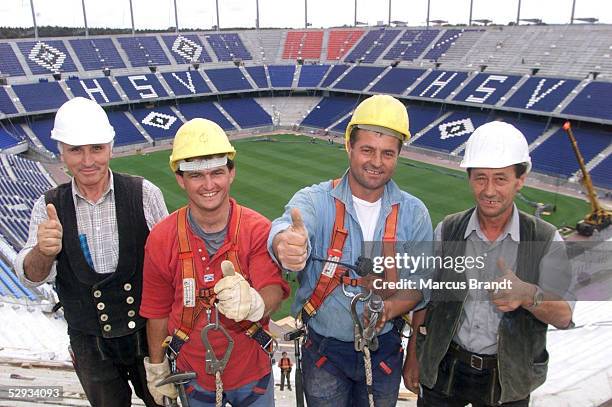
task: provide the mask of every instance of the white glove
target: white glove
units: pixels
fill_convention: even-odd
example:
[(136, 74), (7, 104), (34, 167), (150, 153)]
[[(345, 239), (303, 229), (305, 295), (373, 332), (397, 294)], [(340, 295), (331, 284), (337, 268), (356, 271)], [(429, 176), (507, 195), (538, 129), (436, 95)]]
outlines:
[(253, 322), (257, 322), (263, 317), (265, 306), (263, 299), (257, 291), (249, 285), (242, 275), (236, 273), (233, 264), (229, 261), (225, 260), (221, 264), (222, 271), (224, 276), (214, 287), (218, 302), (217, 307), (219, 311), (228, 318), (238, 322), (246, 319)]
[(170, 367), (166, 357), (163, 362), (158, 364), (151, 364), (149, 357), (144, 357), (144, 365), (146, 373), (147, 385), (150, 393), (158, 405), (164, 405), (163, 399), (165, 395), (171, 399), (177, 399), (178, 395), (175, 385), (171, 384), (166, 384), (156, 388), (156, 384), (163, 380), (171, 374)]

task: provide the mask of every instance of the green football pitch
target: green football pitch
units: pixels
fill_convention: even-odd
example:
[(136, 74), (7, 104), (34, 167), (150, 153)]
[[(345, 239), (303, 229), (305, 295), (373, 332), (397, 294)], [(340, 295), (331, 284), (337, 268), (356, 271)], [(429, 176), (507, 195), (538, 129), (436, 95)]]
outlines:
[[(347, 167), (347, 157), (343, 147), (337, 144), (331, 145), (321, 139), (312, 144), (311, 137), (287, 135), (263, 137), (233, 141), (236, 151), (236, 176), (230, 194), (241, 204), (256, 210), (272, 220), (282, 214), (284, 206), (295, 192), (303, 187), (341, 176)], [(394, 179), (402, 189), (421, 199), (429, 210), (434, 226), (447, 214), (466, 209), (474, 204), (464, 172), (400, 158)], [(186, 196), (177, 184), (168, 164), (169, 150), (142, 155), (114, 158), (110, 164), (113, 170), (142, 176), (159, 186), (163, 193), (170, 212), (187, 203)], [(556, 211), (545, 219), (559, 227), (567, 225), (573, 226), (589, 209), (589, 205), (581, 200), (549, 192), (526, 187), (521, 191), (525, 200), (516, 199), (517, 207), (530, 213), (535, 211), (526, 201), (549, 203), (556, 205)], [(275, 314), (275, 319), (287, 315), (290, 301), (286, 301), (280, 311)], [(289, 277), (293, 287), (295, 278)]]

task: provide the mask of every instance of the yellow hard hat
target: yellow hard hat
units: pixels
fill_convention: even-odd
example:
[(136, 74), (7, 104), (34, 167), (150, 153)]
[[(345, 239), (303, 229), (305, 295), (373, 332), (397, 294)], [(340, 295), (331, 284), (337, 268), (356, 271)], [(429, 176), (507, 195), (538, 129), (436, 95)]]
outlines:
[(348, 146), (350, 135), (354, 127), (378, 132), (396, 137), (403, 142), (407, 141), (411, 136), (409, 132), (409, 122), (407, 110), (403, 103), (394, 97), (387, 95), (375, 95), (366, 99), (359, 104), (355, 110), (345, 132), (345, 144)]
[(236, 153), (235, 148), (231, 145), (225, 132), (219, 125), (207, 119), (199, 118), (195, 118), (182, 125), (177, 132), (173, 142), (173, 149), (169, 161), (170, 166), (173, 172), (176, 172), (180, 162), (192, 158), (222, 154), (227, 154), (228, 159), (233, 159)]

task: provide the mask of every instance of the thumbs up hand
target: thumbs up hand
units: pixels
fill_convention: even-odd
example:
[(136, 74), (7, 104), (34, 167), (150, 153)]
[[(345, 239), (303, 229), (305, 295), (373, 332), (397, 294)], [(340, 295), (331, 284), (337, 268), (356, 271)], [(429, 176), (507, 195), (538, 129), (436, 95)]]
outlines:
[(301, 216), (299, 208), (292, 208), (291, 213), (292, 224), (288, 228), (276, 235), (273, 241), (273, 248), (276, 256), (283, 268), (293, 271), (299, 271), (304, 269), (307, 260), (308, 250), (308, 232)]
[(214, 286), (214, 291), (217, 296), (217, 307), (219, 311), (228, 318), (238, 322), (246, 319), (253, 322), (259, 321), (263, 317), (265, 309), (265, 305), (261, 296), (255, 289), (250, 286), (243, 276), (236, 272), (233, 264), (230, 261), (226, 260), (221, 263), (222, 272), (224, 277)]
[(497, 260), (497, 267), (502, 271), (503, 275), (494, 281), (500, 283), (505, 281), (508, 287), (507, 289), (498, 289), (492, 290), (490, 294), (492, 301), (499, 311), (504, 312), (511, 312), (522, 306), (526, 307), (532, 304), (536, 290), (536, 286), (520, 279), (506, 264), (505, 259), (502, 257)]
[(37, 246), (39, 251), (44, 255), (50, 257), (55, 257), (62, 250), (62, 243), (63, 229), (57, 214), (56, 209), (53, 204), (47, 204), (46, 210), (48, 219), (38, 225), (37, 238), (38, 242)]

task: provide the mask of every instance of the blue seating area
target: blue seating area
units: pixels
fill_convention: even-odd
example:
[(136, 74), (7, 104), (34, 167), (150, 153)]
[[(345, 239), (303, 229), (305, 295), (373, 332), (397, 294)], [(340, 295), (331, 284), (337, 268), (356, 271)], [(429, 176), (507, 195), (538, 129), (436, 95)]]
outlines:
[(591, 168), (590, 174), (595, 185), (612, 190), (612, 155), (609, 155), (601, 162), (592, 169)]
[(143, 100), (154, 99), (167, 96), (167, 93), (157, 78), (154, 74), (142, 74), (140, 75), (135, 75), (117, 76), (116, 79), (120, 86), (125, 92), (129, 99), (134, 101), (139, 100)]
[[(580, 168), (576, 159), (568, 137), (564, 130), (561, 128), (531, 152), (533, 168), (537, 171), (552, 175), (568, 177)], [(575, 138), (586, 163), (587, 163), (606, 148), (612, 143), (612, 133), (608, 131), (587, 127), (573, 128)]]
[(157, 106), (152, 108), (142, 107), (134, 108), (131, 112), (134, 117), (142, 126), (147, 133), (155, 140), (175, 138), (174, 137), (178, 129), (182, 125), (182, 121), (178, 118), (172, 109), (168, 106)]
[(430, 30), (407, 30), (403, 33), (402, 37), (398, 40), (384, 57), (385, 60), (396, 60), (411, 61), (418, 58), (438, 35), (439, 31), (435, 29)]
[(469, 137), (476, 128), (489, 120), (487, 115), (473, 111), (468, 112), (455, 112), (448, 117), (441, 123), (435, 126), (423, 135), (414, 141), (413, 145), (445, 152), (450, 153), (466, 142)]
[(355, 62), (360, 61), (366, 63), (374, 63), (378, 58), (397, 36), (400, 32), (400, 30), (383, 29), (371, 30), (366, 34), (345, 59), (348, 62)]
[(20, 126), (14, 124), (7, 120), (0, 122), (0, 151), (9, 148), (13, 147), (23, 142), (26, 137), (25, 133)]
[(543, 134), (547, 127), (547, 123), (548, 119), (544, 117), (541, 118), (521, 117), (520, 120), (513, 116), (505, 115), (499, 116), (498, 114), (498, 119), (511, 124), (521, 131), (524, 135), (528, 142), (530, 144)]
[(141, 143), (146, 143), (147, 141), (136, 127), (122, 111), (107, 111), (109, 120), (115, 131), (114, 146), (120, 146)]
[(349, 65), (333, 65), (331, 69), (320, 86), (320, 87), (325, 88), (329, 87), (334, 81), (346, 71), (349, 67)]
[(175, 94), (176, 95), (191, 95), (211, 93), (211, 90), (201, 75), (198, 71), (189, 71), (177, 72), (166, 72), (162, 73), (163, 78)]
[(6, 158), (14, 173), (17, 176), (18, 180), (34, 185), (40, 186), (43, 192), (54, 186), (49, 180), (49, 179), (42, 174), (47, 172), (42, 167), (42, 165), (37, 162), (26, 159), (16, 155), (8, 154)]
[(563, 113), (580, 116), (600, 118), (608, 120), (612, 120), (612, 102), (611, 98), (612, 92), (612, 83), (595, 81), (587, 84), (563, 111)]
[(340, 133), (345, 133), (347, 127), (349, 122), (350, 122), (351, 116), (349, 115), (344, 119), (332, 128), (333, 131), (342, 132)]
[(16, 275), (12, 272), (7, 264), (0, 260), (0, 296), (9, 296), (9, 295), (18, 299), (26, 298), (32, 301), (36, 301), (38, 297), (29, 289), (22, 284), (18, 279)]
[(292, 86), (295, 70), (295, 66), (293, 65), (280, 66), (276, 65), (268, 66), (268, 70), (270, 78), (270, 81), (272, 88), (289, 88)]
[(45, 119), (41, 119), (33, 121), (29, 123), (29, 127), (47, 150), (57, 155), (59, 153), (57, 147), (56, 141), (51, 140), (50, 137), (54, 122), (54, 118), (49, 118)]
[(460, 29), (448, 29), (436, 42), (422, 59), (426, 59), (435, 61), (445, 53), (463, 33), (466, 30)]
[(170, 65), (170, 62), (167, 57), (158, 41), (156, 36), (130, 36), (128, 37), (119, 37), (117, 38), (121, 46), (126, 53), (133, 67)]
[(210, 101), (203, 102), (179, 104), (178, 108), (187, 121), (196, 118), (205, 118), (213, 121), (227, 131), (230, 130), (235, 130), (235, 128), (219, 109)]
[(62, 104), (68, 100), (66, 95), (63, 90), (57, 82), (41, 82), (41, 83), (14, 85), (12, 87), (26, 110), (29, 112), (52, 110), (58, 109)]
[(454, 96), (453, 100), (457, 100), (481, 104), (495, 105), (521, 78), (515, 75), (509, 75), (478, 73), (458, 94)]
[(251, 77), (259, 89), (264, 89), (269, 88), (268, 80), (267, 79), (265, 69), (263, 66), (252, 66), (250, 67), (246, 67), (247, 72)]
[(178, 64), (188, 64), (194, 62), (199, 63), (212, 62), (212, 59), (204, 47), (198, 36), (194, 34), (182, 34), (180, 35), (163, 35), (162, 38), (174, 58)]
[(237, 33), (225, 33), (223, 34), (207, 34), (205, 37), (215, 53), (219, 61), (233, 61), (234, 59), (249, 60), (253, 60), (251, 55), (244, 45), (242, 41)]
[(122, 60), (113, 42), (110, 38), (87, 38), (83, 39), (73, 39), (69, 40), (70, 44), (77, 55), (82, 66), (87, 71), (106, 68), (115, 69), (125, 68), (125, 64)]
[(66, 85), (70, 89), (74, 96), (79, 96), (92, 99), (101, 104), (119, 102), (123, 101), (113, 86), (109, 79), (105, 77), (100, 78), (90, 79), (71, 79), (66, 81)]
[(383, 93), (387, 93), (399, 95), (404, 93), (408, 87), (418, 79), (426, 71), (423, 69), (402, 68), (394, 67), (389, 71), (370, 89), (372, 92)]
[(249, 128), (265, 126), (272, 126), (272, 120), (269, 114), (252, 98), (236, 98), (221, 100), (219, 103), (224, 110), (235, 120), (241, 128)]
[(49, 41), (27, 42), (18, 42), (17, 45), (27, 61), (31, 71), (34, 74), (47, 74), (57, 72), (73, 72), (77, 71), (76, 67), (63, 42), (59, 40), (47, 40)]
[(5, 115), (14, 114), (18, 112), (11, 99), (3, 87), (0, 87), (0, 113), (7, 114)]
[(325, 74), (329, 70), (330, 66), (328, 65), (303, 65), (301, 69), (300, 76), (298, 83), (298, 87), (302, 87), (313, 88), (318, 86)]
[(409, 128), (410, 132), (413, 136), (438, 118), (442, 113), (443, 115), (442, 107), (438, 105), (408, 105), (407, 108), (409, 116)]
[(334, 87), (335, 89), (356, 90), (363, 90), (383, 72), (385, 68), (384, 67), (362, 66), (354, 66)]
[(359, 102), (358, 98), (342, 97), (324, 97), (310, 112), (300, 124), (304, 126), (319, 128), (328, 128), (335, 122), (340, 119), (354, 109)]
[(206, 75), (209, 77), (218, 91), (223, 92), (242, 90), (251, 90), (252, 87), (239, 68), (220, 68), (218, 69), (209, 69), (205, 70)]
[[(40, 164), (14, 155), (3, 155), (0, 161), (0, 233), (15, 250), (20, 250), (27, 239), (30, 213), (35, 202), (45, 191), (54, 186), (44, 174), (44, 170)], [(14, 285), (9, 281), (8, 283), (1, 275), (5, 265), (0, 262), (0, 291), (8, 285)], [(11, 171), (12, 175), (6, 170), (7, 166)]]
[(27, 240), (29, 223), (28, 219), (32, 209), (34, 200), (27, 195), (25, 190), (31, 188), (32, 186), (8, 179), (2, 179), (0, 182), (0, 230), (2, 233), (16, 250), (21, 249)]
[(444, 99), (450, 95), (467, 77), (467, 73), (463, 72), (449, 71), (443, 71), (433, 70), (430, 74), (417, 85), (410, 93), (411, 96), (415, 96), (436, 99)]
[(10, 44), (6, 43), (0, 43), (0, 74), (8, 76), (21, 76), (25, 75), (25, 74)]
[(503, 106), (538, 111), (552, 112), (569, 94), (580, 82), (576, 80), (541, 77), (531, 77), (515, 92)]

